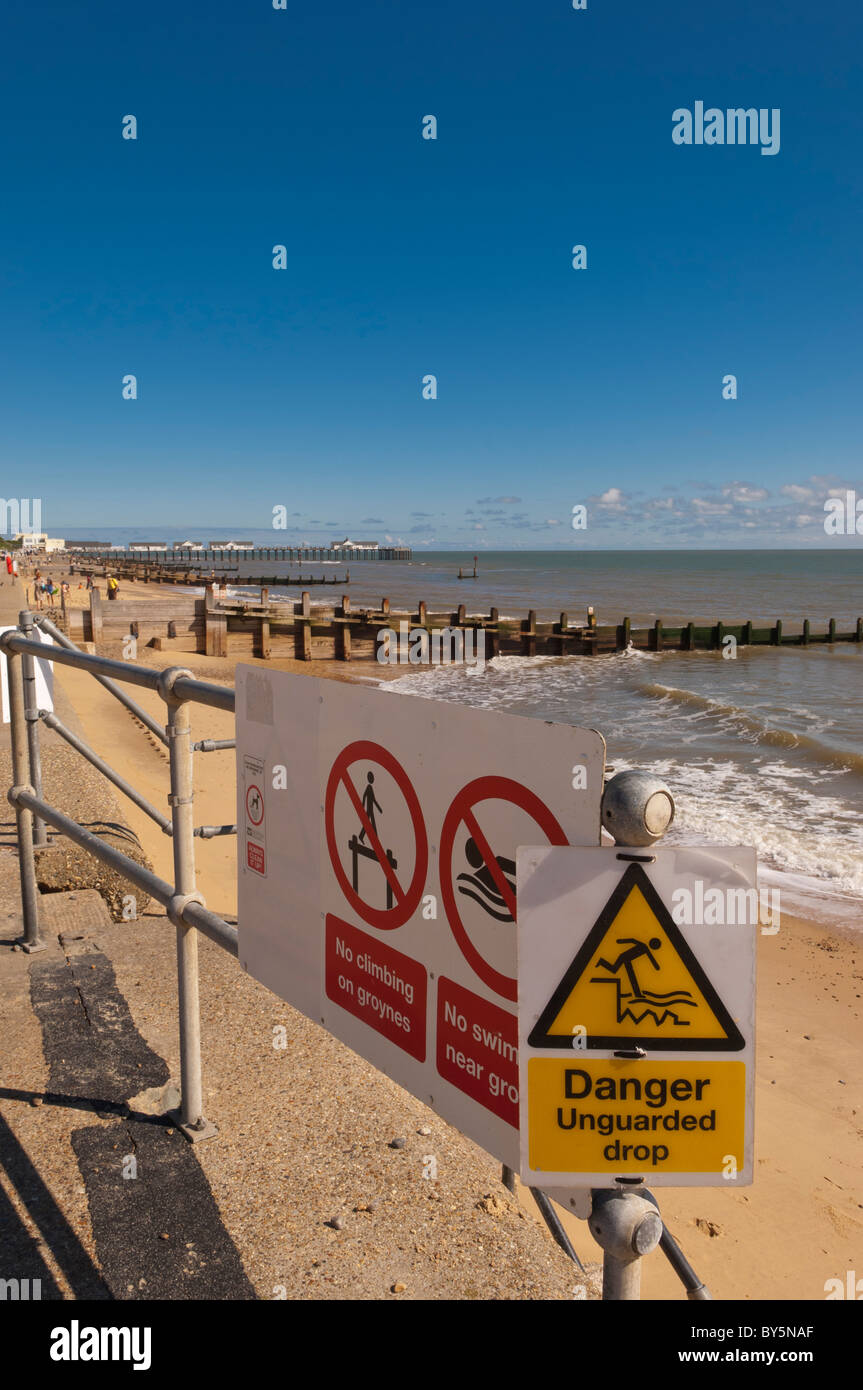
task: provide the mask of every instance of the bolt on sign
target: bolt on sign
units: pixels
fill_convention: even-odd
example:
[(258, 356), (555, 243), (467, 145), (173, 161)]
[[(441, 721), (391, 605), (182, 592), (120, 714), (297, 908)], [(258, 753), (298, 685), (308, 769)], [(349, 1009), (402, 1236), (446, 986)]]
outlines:
[(237, 726), (239, 954), (242, 967), (514, 1169), (519, 1155), (519, 1081), (517, 1047), (516, 853), (520, 844), (599, 845), (605, 747), (600, 733), (332, 681), (241, 666), (237, 667)]
[(521, 1177), (530, 1185), (614, 1187), (617, 1179), (643, 1179), (651, 1185), (741, 1185), (752, 1183), (753, 1144), (755, 951), (759, 914), (755, 851), (735, 848), (652, 849), (523, 847), (518, 854), (519, 1034), (522, 1106)]

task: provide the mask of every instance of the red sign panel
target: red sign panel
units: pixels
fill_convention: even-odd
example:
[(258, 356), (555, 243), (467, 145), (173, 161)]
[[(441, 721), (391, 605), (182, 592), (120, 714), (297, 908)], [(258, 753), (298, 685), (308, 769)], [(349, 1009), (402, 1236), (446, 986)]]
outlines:
[(437, 1070), (440, 1076), (515, 1128), (519, 1125), (518, 1017), (442, 976), (438, 986), (437, 1037)]
[(427, 974), (425, 966), (332, 915), (326, 917), (325, 986), (328, 998), (421, 1062), (426, 1059), (426, 1020)]
[(265, 873), (265, 852), (263, 847), (251, 842), (247, 842), (247, 862), (249, 868), (261, 874)]

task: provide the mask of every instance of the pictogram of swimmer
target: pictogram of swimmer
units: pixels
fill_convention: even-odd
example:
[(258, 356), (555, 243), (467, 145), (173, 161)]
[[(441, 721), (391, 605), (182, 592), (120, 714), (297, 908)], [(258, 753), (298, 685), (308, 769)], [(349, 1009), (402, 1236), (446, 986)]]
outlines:
[[(374, 778), (374, 773), (370, 770), (367, 774), (367, 784), (362, 797), (362, 805), (373, 830), (377, 833), (377, 827), (375, 819), (375, 807), (382, 815), (382, 808), (376, 799), (373, 788)], [(359, 842), (364, 841), (366, 834), (366, 829), (364, 825), (359, 835)]]
[[(500, 892), (490, 867), (485, 863), (482, 853), (473, 839), (469, 838), (465, 845), (465, 857), (474, 872), (458, 874), (458, 891), (471, 898), (490, 916), (498, 921), (509, 922), (513, 920), (505, 899)], [(496, 861), (514, 896), (516, 891), (516, 863), (503, 856), (495, 856)]]

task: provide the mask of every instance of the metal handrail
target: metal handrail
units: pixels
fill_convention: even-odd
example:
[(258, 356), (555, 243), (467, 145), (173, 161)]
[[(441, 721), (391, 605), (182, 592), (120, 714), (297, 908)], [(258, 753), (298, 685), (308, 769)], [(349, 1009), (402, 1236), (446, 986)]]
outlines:
[[(42, 815), (46, 822), (84, 849), (121, 874), (167, 909), (171, 909), (176, 895), (172, 885), (103, 840), (97, 835), (25, 789), (17, 789), (14, 804), (23, 806)], [(187, 902), (177, 914), (186, 926), (193, 926), (234, 957), (238, 957), (238, 930), (199, 902)]]
[[(24, 932), (19, 944), (29, 953), (46, 948), (39, 929), (39, 905), (34, 852), (34, 823), (44, 822), (105, 863), (164, 906), (177, 931), (177, 951), (181, 1077), (181, 1109), (176, 1123), (191, 1140), (209, 1136), (215, 1129), (203, 1116), (198, 965), (198, 931), (237, 958), (238, 929), (208, 909), (196, 887), (194, 838), (236, 833), (236, 826), (194, 826), (192, 756), (189, 703), (196, 702), (233, 712), (236, 703), (234, 689), (196, 680), (185, 667), (157, 670), (82, 652), (45, 618), (39, 625), (56, 640), (48, 658), (44, 644), (25, 634), (33, 629), (34, 615), (25, 609), (19, 616), (19, 628), (0, 635), (0, 647), (7, 655), (13, 772), (13, 783), (7, 797), (15, 809)], [(35, 707), (34, 682), (29, 678), (25, 694), (25, 667), (35, 657), (89, 672), (166, 744), (170, 761), (170, 823), (121, 776), (54, 716), (43, 714), (44, 720), (170, 834), (173, 843), (174, 885), (166, 881), (45, 801), (41, 793), (38, 730), (41, 712)], [(163, 728), (114, 684), (117, 680), (155, 691), (167, 705), (167, 728)]]
[(121, 775), (75, 734), (52, 712), (40, 709), (39, 716), (44, 724), (54, 731), (129, 798), (145, 814), (158, 824), (164, 833), (172, 834), (172, 825), (170, 819), (162, 814)]
[[(104, 676), (95, 675), (95, 679), (112, 694), (165, 745), (167, 745), (167, 736), (163, 727), (118, 686), (116, 682)], [(35, 617), (36, 624), (53, 639), (55, 643), (68, 650), (79, 652), (79, 648), (46, 616)]]

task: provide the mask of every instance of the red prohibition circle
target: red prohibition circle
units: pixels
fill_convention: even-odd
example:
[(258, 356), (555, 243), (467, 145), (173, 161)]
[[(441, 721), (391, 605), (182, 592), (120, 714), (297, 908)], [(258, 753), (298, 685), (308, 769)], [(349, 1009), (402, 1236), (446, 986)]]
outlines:
[[(335, 874), (344, 895), (352, 907), (365, 922), (382, 930), (393, 930), (403, 926), (419, 905), (426, 879), (428, 866), (428, 840), (419, 800), (403, 767), (386, 748), (373, 742), (360, 740), (349, 745), (336, 758), (328, 779), (325, 797), (325, 826), (328, 849)], [(379, 909), (370, 906), (355, 892), (342, 864), (335, 836), (334, 810), (336, 794), (340, 785), (348, 783), (348, 768), (359, 760), (376, 762), (391, 775), (405, 798), (416, 841), (416, 859), (413, 876), (407, 889), (400, 887), (401, 898), (391, 909)], [(384, 862), (378, 853), (378, 859), (384, 869)]]
[[(249, 820), (255, 826), (259, 826), (262, 822), (264, 818), (264, 799), (261, 790), (254, 784), (250, 784), (246, 793), (246, 812)], [(253, 791), (257, 791), (260, 801), (260, 818), (256, 820), (252, 815), (249, 806), (249, 801), (250, 795)]]
[(456, 795), (446, 815), (441, 833), (439, 863), (441, 894), (450, 927), (464, 957), (476, 975), (490, 988), (506, 1000), (517, 1001), (517, 979), (503, 974), (492, 967), (472, 943), (459, 914), (452, 877), (452, 857), (456, 833), (461, 823), (479, 802), (495, 799), (507, 801), (517, 806), (531, 816), (552, 845), (564, 846), (569, 843), (563, 829), (553, 814), (537, 795), (514, 780), (498, 776), (485, 776), (477, 779), (468, 784)]

